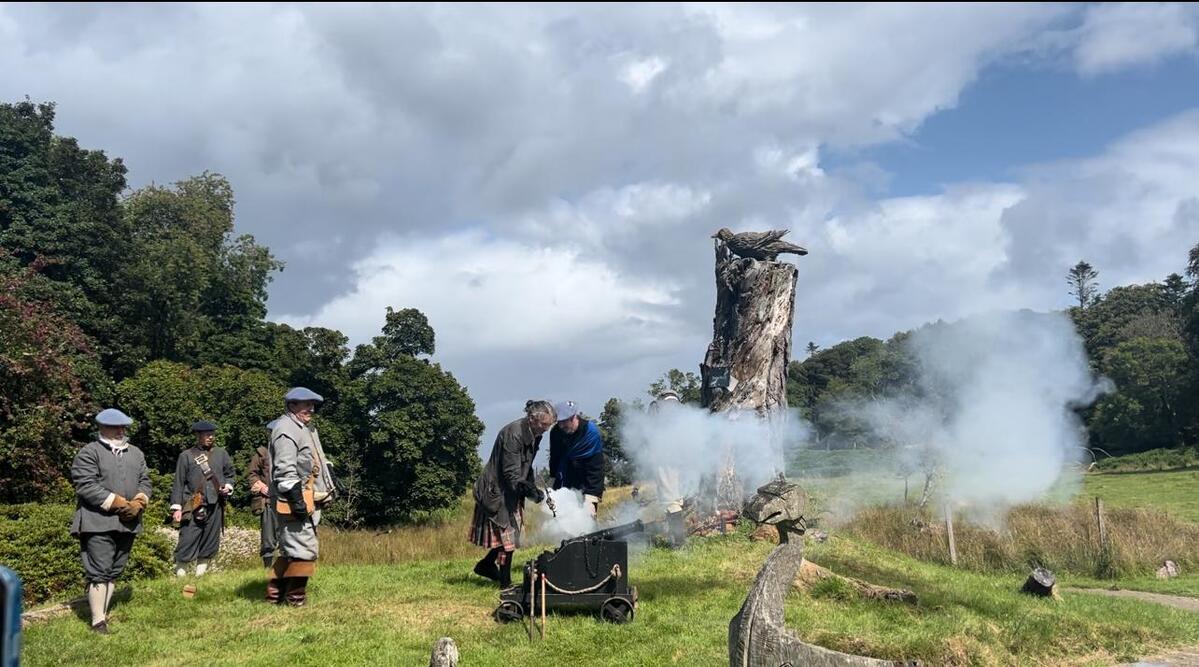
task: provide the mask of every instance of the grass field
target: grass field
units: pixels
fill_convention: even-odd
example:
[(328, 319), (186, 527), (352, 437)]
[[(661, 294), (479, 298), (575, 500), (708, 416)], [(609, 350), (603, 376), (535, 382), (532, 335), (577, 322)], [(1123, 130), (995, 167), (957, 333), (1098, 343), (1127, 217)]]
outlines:
[[(680, 551), (645, 548), (634, 558), (630, 580), (639, 588), (641, 601), (634, 622), (625, 626), (606, 625), (590, 615), (551, 615), (546, 641), (530, 643), (522, 625), (497, 625), (490, 616), (498, 600), (495, 586), (468, 573), (479, 552), (464, 541), (470, 503), (465, 503), (448, 523), (386, 531), (324, 531), (324, 560), (311, 587), (311, 606), (297, 611), (261, 603), (265, 580), (257, 568), (222, 572), (204, 579), (194, 600), (183, 599), (179, 580), (141, 581), (115, 606), (112, 637), (97, 637), (75, 615), (33, 625), (25, 633), (24, 664), (152, 665), (201, 664), (425, 664), (435, 639), (449, 635), (457, 641), (466, 666), (573, 662), (580, 665), (727, 665), (727, 626), (771, 544), (750, 541), (742, 534), (692, 540)], [(918, 557), (884, 548), (837, 530), (827, 544), (809, 545), (809, 558), (838, 572), (883, 585), (912, 589), (921, 599), (917, 606), (862, 600), (836, 585), (791, 593), (786, 614), (787, 624), (809, 641), (832, 648), (890, 659), (919, 659), (930, 665), (1108, 665), (1199, 642), (1199, 615), (1139, 601), (1068, 592), (1060, 602), (1035, 599), (1016, 593), (1024, 577), (1021, 563), (1031, 543), (1046, 543), (1074, 559), (1087, 556), (1072, 543), (1087, 544), (1085, 508), (1058, 507), (1030, 508), (1006, 528), (1009, 545), (963, 528), (958, 548), (987, 572), (971, 572), (930, 561), (944, 560), (936, 531), (919, 531), (926, 544), (906, 543), (903, 534), (881, 539)], [(1150, 533), (1129, 533), (1137, 548), (1176, 550), (1199, 519), (1199, 473), (1192, 471), (1087, 474), (1080, 495), (1082, 503), (1098, 493), (1113, 510), (1113, 532), (1149, 529), (1153, 514), (1122, 513), (1116, 508), (1166, 508), (1171, 515)], [(1060, 579), (1067, 586), (1132, 589), (1199, 597), (1199, 574), (1164, 581), (1144, 575), (1120, 579), (1097, 579), (1066, 569)], [(894, 496), (896, 479), (882, 489), (883, 470), (856, 479), (837, 476), (810, 481)], [(628, 489), (613, 491), (605, 504), (608, 510), (628, 496)], [(879, 512), (875, 532), (896, 523)], [(518, 551), (518, 564), (535, 555), (539, 548)], [(1001, 551), (1011, 563), (993, 568)]]
[[(546, 641), (530, 643), (521, 625), (496, 625), (489, 616), (496, 603), (496, 590), (468, 573), (473, 560), (413, 561), (394, 566), (342, 565), (321, 567), (311, 587), (311, 606), (296, 610), (262, 603), (263, 579), (258, 570), (225, 572), (204, 579), (194, 600), (182, 599), (179, 581), (163, 580), (141, 583), (114, 609), (113, 636), (97, 637), (75, 616), (33, 625), (26, 633), (25, 664), (152, 665), (201, 664), (422, 664), (438, 636), (454, 637), (468, 665), (502, 665), (570, 661), (582, 665), (727, 665), (726, 627), (771, 545), (731, 536), (695, 540), (678, 553), (649, 548), (630, 567), (642, 598), (635, 621), (627, 626), (610, 626), (588, 615), (551, 616)], [(1194, 641), (1199, 635), (1199, 616), (1145, 603), (1077, 594), (1056, 603), (1017, 594), (1021, 577), (973, 574), (929, 564), (848, 539), (836, 538), (810, 549), (811, 558), (840, 572), (883, 584), (910, 588), (922, 598), (918, 606), (856, 600), (835, 589), (818, 594), (792, 593), (786, 621), (808, 639), (829, 647), (887, 658), (920, 658), (928, 664), (1108, 664)], [(526, 549), (519, 560), (534, 555)]]
[(1137, 472), (1095, 473), (1086, 475), (1084, 479), (1083, 494), (1088, 497), (1100, 496), (1109, 506), (1159, 509), (1189, 521), (1199, 523), (1199, 469)]

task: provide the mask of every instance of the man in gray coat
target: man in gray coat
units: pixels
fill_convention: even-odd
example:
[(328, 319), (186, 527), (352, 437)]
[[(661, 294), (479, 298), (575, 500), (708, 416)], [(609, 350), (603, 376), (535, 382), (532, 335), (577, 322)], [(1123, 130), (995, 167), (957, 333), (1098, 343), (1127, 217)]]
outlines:
[(275, 561), (268, 576), (266, 599), (271, 602), (285, 601), (292, 606), (303, 606), (306, 602), (306, 588), (308, 580), (315, 572), (315, 563), (319, 554), (318, 527), (322, 507), (332, 500), (333, 488), (332, 480), (317, 430), (310, 425), (317, 406), (324, 398), (309, 389), (297, 386), (285, 395), (285, 413), (278, 419), (272, 432), (270, 444), (271, 498), (279, 519), (277, 547), (280, 555)]
[(178, 457), (170, 501), (173, 521), (180, 524), (179, 538), (174, 554), (176, 566), (175, 575), (181, 577), (186, 575), (188, 563), (196, 562), (195, 573), (197, 577), (205, 574), (211, 561), (219, 550), (224, 521), (224, 502), (233, 491), (234, 468), (230, 457), (223, 448), (214, 446), (217, 425), (208, 421), (198, 421), (191, 427), (196, 439), (196, 445), (183, 451)]
[(128, 444), (126, 429), (133, 421), (119, 410), (109, 408), (96, 415), (99, 432), (98, 438), (82, 447), (73, 460), (70, 473), (76, 491), (77, 505), (70, 527), (70, 534), (80, 539), (82, 564), (87, 587), (87, 597), (91, 614), (91, 629), (98, 633), (108, 634), (108, 611), (117, 579), (127, 564), (136, 534), (142, 532), (142, 516), (152, 491), (144, 455), (140, 449)]

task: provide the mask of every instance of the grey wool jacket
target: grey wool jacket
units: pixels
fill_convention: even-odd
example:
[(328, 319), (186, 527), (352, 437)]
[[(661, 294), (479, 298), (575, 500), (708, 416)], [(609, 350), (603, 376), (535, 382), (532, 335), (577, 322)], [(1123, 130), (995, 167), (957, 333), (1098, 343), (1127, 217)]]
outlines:
[(288, 413), (280, 417), (271, 434), (270, 452), (271, 488), (272, 500), (286, 496), (286, 490), (295, 484), (305, 485), (312, 474), (314, 466), (318, 466), (314, 487), (314, 492), (330, 492), (329, 477), (326, 467), (327, 463), (317, 430), (304, 425), (295, 417)]
[[(170, 500), (172, 507), (185, 505), (192, 495), (199, 491), (203, 490), (204, 505), (216, 504), (220, 497), (218, 491), (227, 484), (233, 485), (235, 473), (231, 458), (222, 447), (214, 447), (207, 451), (197, 446), (182, 451), (178, 459)], [(208, 464), (215, 475), (216, 489), (205, 480), (202, 467), (194, 460), (202, 454), (207, 454)]]
[(130, 445), (118, 456), (105, 444), (97, 440), (86, 444), (76, 455), (71, 466), (70, 475), (76, 491), (77, 505), (70, 527), (71, 534), (111, 532), (138, 533), (142, 532), (142, 516), (132, 523), (125, 523), (113, 512), (102, 508), (111, 493), (131, 501), (138, 493), (151, 497), (152, 489), (143, 452), (137, 447)]

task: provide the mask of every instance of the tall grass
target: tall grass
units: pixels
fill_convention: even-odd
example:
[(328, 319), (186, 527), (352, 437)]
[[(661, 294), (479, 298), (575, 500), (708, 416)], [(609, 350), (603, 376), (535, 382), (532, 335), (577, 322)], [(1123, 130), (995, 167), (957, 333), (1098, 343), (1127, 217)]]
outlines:
[[(428, 560), (441, 560), (479, 558), (484, 551), (468, 541), (469, 525), (473, 515), (474, 501), (470, 496), (463, 496), (457, 508), (422, 524), (372, 529), (341, 530), (334, 527), (322, 527), (320, 532), (321, 546), (320, 558), (323, 564), (381, 565)], [(528, 539), (534, 535), (542, 517), (530, 502), (526, 506), (525, 536), (523, 540), (525, 547), (533, 546)]]
[[(961, 516), (955, 517), (955, 541), (959, 567), (980, 572), (1023, 572), (1034, 566), (1044, 566), (1056, 572), (1101, 578), (1131, 577), (1152, 574), (1168, 558), (1189, 571), (1199, 566), (1199, 525), (1180, 520), (1160, 511), (1137, 509), (1106, 509), (1107, 543), (1101, 545), (1093, 507), (1077, 503), (1063, 506), (1023, 505), (1011, 509), (1001, 528), (996, 529), (972, 522)], [(948, 540), (943, 517), (919, 513), (912, 509), (893, 506), (877, 506), (860, 511), (845, 527), (848, 533), (928, 562), (949, 564)]]

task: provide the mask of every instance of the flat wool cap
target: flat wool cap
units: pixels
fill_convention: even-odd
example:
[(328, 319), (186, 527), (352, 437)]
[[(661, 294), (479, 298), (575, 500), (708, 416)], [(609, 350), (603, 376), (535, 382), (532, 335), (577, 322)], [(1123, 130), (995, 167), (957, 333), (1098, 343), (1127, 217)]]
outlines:
[(95, 420), (98, 424), (108, 426), (128, 426), (132, 424), (132, 419), (127, 415), (119, 410), (112, 408), (108, 408), (97, 414)]
[(288, 392), (285, 396), (285, 401), (308, 401), (323, 402), (323, 397), (315, 392), (304, 387), (295, 387)]

